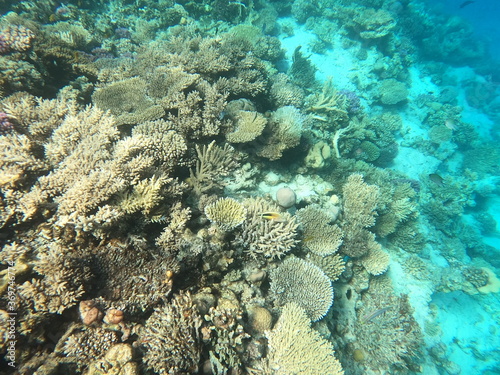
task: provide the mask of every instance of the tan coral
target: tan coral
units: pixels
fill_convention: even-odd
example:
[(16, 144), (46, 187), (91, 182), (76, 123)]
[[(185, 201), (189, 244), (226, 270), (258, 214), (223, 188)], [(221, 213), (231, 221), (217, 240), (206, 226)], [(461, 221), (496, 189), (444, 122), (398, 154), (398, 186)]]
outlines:
[(264, 129), (267, 123), (267, 119), (263, 115), (258, 112), (254, 111), (247, 111), (241, 110), (235, 114), (235, 129), (230, 133), (226, 134), (226, 138), (228, 142), (235, 143), (243, 143), (252, 141), (260, 135)]
[(360, 258), (360, 262), (364, 267), (370, 274), (375, 276), (380, 275), (386, 272), (389, 266), (390, 261), (390, 257), (388, 253), (383, 250), (381, 246), (377, 243), (373, 241), (373, 245), (368, 254)]
[(280, 266), (271, 272), (271, 281), (270, 292), (278, 305), (282, 306), (290, 302), (296, 303), (304, 309), (313, 322), (325, 317), (333, 302), (333, 289), (330, 280), (320, 268), (311, 263), (296, 257), (292, 256), (286, 259)]
[(313, 205), (297, 210), (297, 217), (300, 224), (302, 225), (304, 234), (304, 246), (308, 248), (312, 253), (322, 256), (334, 254), (342, 243), (342, 232), (338, 225), (333, 225), (329, 224), (332, 218), (323, 211), (320, 207)]
[(147, 85), (145, 81), (139, 77), (135, 77), (122, 80), (97, 89), (92, 96), (93, 103), (98, 107), (104, 110), (109, 110), (112, 114), (116, 116), (116, 122), (118, 125), (129, 124), (135, 124), (150, 120), (155, 120), (161, 118), (165, 113), (162, 107), (156, 104), (146, 95)]
[(267, 337), (269, 342), (268, 365), (274, 375), (288, 375), (292, 374), (311, 375), (325, 374), (332, 375), (342, 375), (343, 371), (339, 361), (335, 358), (334, 351), (332, 344), (310, 327), (310, 321), (303, 309), (298, 304), (290, 303), (283, 307), (282, 313), (276, 325), (273, 330), (267, 333)]
[(301, 136), (305, 127), (304, 123), (306, 118), (298, 109), (292, 106), (285, 106), (277, 109), (271, 116), (269, 120), (268, 127), (264, 133), (263, 143), (259, 148), (257, 152), (258, 155), (271, 160), (276, 160), (280, 158), (285, 150), (295, 147), (300, 143)]
[(209, 220), (224, 231), (230, 231), (242, 224), (246, 217), (246, 208), (242, 204), (231, 198), (222, 198), (211, 204), (205, 207), (205, 214)]
[(298, 225), (293, 217), (288, 213), (281, 213), (281, 220), (277, 221), (264, 219), (261, 215), (266, 212), (279, 212), (279, 206), (273, 202), (269, 202), (262, 198), (251, 198), (244, 201), (244, 203), (247, 208), (247, 218), (235, 236), (234, 245), (241, 246), (253, 256), (262, 255), (266, 257), (276, 258), (280, 258), (294, 247), (298, 241), (296, 238)]
[(345, 270), (345, 262), (342, 255), (336, 254), (321, 256), (311, 253), (309, 256), (308, 260), (319, 267), (332, 281), (336, 281)]

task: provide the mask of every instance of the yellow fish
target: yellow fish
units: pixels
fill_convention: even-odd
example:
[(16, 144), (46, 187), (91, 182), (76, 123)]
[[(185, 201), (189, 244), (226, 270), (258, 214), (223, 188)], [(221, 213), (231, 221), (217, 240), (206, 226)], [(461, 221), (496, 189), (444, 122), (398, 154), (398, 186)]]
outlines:
[(278, 222), (287, 222), (287, 218), (286, 220), (280, 213), (274, 212), (265, 212), (261, 214), (261, 217), (268, 220)]

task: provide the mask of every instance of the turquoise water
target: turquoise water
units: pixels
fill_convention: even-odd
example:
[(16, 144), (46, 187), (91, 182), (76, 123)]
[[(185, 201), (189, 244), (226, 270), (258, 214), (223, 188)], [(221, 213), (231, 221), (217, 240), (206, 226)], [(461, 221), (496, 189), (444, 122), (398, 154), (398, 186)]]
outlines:
[(0, 373), (133, 374), (469, 374), (500, 375), (500, 190), (500, 34), (498, 1), (394, 1), (390, 0), (200, 1), (139, 0), (44, 2), (0, 2), (0, 303)]

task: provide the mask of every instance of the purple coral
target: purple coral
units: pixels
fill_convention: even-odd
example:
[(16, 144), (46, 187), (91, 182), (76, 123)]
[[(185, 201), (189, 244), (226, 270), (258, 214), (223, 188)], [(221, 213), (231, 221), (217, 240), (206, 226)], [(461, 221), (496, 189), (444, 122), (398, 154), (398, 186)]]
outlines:
[(349, 114), (353, 115), (357, 114), (362, 111), (360, 99), (359, 98), (355, 92), (345, 89), (344, 90), (340, 90), (338, 93), (343, 96), (347, 99), (347, 110)]
[(3, 112), (0, 112), (0, 135), (4, 135), (10, 132), (14, 129), (14, 125), (12, 123), (9, 119), (7, 114)]

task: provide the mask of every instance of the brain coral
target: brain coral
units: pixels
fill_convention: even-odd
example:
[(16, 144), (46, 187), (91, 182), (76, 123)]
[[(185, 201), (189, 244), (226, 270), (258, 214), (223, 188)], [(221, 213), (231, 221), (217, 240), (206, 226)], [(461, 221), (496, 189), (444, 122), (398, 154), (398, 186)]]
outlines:
[(312, 321), (317, 321), (324, 317), (330, 308), (333, 302), (333, 291), (330, 279), (325, 274), (320, 268), (311, 263), (293, 256), (288, 258), (277, 268), (271, 272), (271, 282), (270, 291), (278, 305), (284, 305), (290, 302), (298, 303), (306, 312)]
[(289, 303), (283, 307), (282, 313), (274, 329), (266, 334), (269, 342), (269, 351), (268, 355), (269, 367), (274, 370), (272, 374), (279, 375), (288, 375), (292, 374), (311, 375), (325, 374), (332, 375), (341, 375), (343, 372), (340, 364), (335, 357), (332, 344), (321, 336), (318, 332), (310, 328), (310, 322), (304, 310), (297, 304), (293, 303)]
[(209, 220), (224, 231), (230, 231), (240, 225), (245, 220), (246, 214), (246, 208), (242, 204), (231, 198), (220, 198), (215, 202), (205, 207), (205, 214)]

